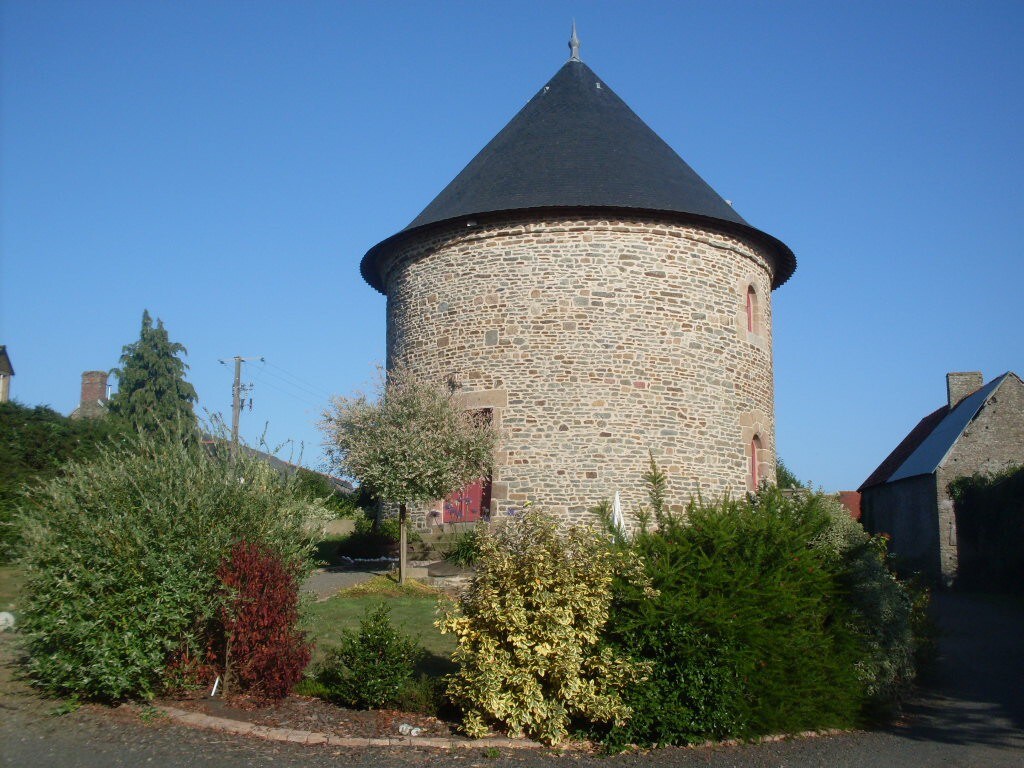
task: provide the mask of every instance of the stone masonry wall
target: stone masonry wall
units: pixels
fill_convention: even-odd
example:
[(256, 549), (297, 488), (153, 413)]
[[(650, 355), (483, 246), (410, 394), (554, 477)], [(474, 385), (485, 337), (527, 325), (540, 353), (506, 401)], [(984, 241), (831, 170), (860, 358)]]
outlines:
[[(455, 380), (465, 407), (490, 408), (503, 437), (493, 477), (493, 508), (500, 510), (531, 500), (567, 520), (583, 520), (589, 508), (620, 490), (628, 518), (646, 498), (642, 480), (650, 450), (669, 476), (669, 499), (680, 506), (699, 491), (707, 498), (748, 491), (751, 440), (759, 438), (759, 476), (775, 479), (774, 399), (771, 347), (771, 262), (750, 242), (715, 231), (648, 218), (591, 219), (548, 217), (479, 225), (467, 221), (405, 246), (382, 266), (386, 285), (388, 366), (407, 365), (416, 375), (438, 381)], [(749, 287), (756, 292), (754, 330), (749, 332), (746, 305)]]
[(967, 427), (939, 468), (936, 474), (938, 502), (939, 556), (942, 578), (949, 583), (955, 579), (958, 565), (956, 525), (953, 501), (948, 494), (948, 485), (957, 478), (977, 473), (996, 474), (1012, 467), (1024, 465), (1024, 384), (1012, 373), (1001, 384), (975, 418)]

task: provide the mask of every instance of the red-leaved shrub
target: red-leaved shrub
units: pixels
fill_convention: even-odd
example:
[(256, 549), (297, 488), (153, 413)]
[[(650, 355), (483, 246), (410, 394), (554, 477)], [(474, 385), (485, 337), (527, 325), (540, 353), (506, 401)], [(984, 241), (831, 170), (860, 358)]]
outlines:
[(218, 576), (229, 597), (220, 613), (224, 631), (225, 676), (231, 693), (247, 693), (261, 699), (277, 699), (285, 697), (299, 680), (310, 659), (310, 644), (298, 627), (298, 564), (283, 561), (280, 556), (263, 545), (242, 540), (232, 548), (229, 558), (219, 567)]

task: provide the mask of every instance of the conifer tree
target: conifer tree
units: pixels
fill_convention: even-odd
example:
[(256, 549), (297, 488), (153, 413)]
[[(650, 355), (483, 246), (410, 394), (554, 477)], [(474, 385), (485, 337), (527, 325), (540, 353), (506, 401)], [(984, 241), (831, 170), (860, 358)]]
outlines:
[(158, 319), (155, 328), (147, 309), (143, 315), (139, 340), (123, 347), (120, 368), (112, 370), (119, 380), (119, 391), (111, 400), (109, 408), (111, 413), (126, 420), (139, 430), (149, 432), (164, 428), (188, 430), (196, 426), (196, 418), (192, 407), (197, 397), (194, 387), (184, 379), (188, 366), (177, 356), (188, 352), (182, 344), (170, 341), (162, 320)]

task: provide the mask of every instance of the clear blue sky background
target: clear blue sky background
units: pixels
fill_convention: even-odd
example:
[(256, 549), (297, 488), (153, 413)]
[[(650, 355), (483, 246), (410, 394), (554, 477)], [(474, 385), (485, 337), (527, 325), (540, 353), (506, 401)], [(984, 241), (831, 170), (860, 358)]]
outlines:
[(798, 475), (832, 490), (856, 487), (921, 416), (944, 402), (947, 370), (982, 370), (987, 380), (1011, 368), (1024, 373), (1022, 327), (1024, 186), (1024, 2), (450, 2), (24, 2), (2, 2), (1, 340), (12, 354), (15, 398), (68, 412), (77, 405), (81, 371), (115, 367), (122, 345), (137, 339), (142, 310), (148, 308), (188, 350), (189, 376), (206, 410), (230, 413), (231, 370), (217, 361), (236, 354), (266, 357), (266, 363), (245, 366), (255, 405), (242, 419), (246, 438), (304, 443), (306, 464), (322, 460), (315, 421), (331, 393), (348, 394), (368, 384), (384, 354), (384, 298), (363, 284), (356, 267), (365, 250), (406, 225), (563, 64), (571, 18), (576, 17), (583, 59), (748, 221), (789, 244), (799, 259), (798, 272), (774, 296), (778, 452)]

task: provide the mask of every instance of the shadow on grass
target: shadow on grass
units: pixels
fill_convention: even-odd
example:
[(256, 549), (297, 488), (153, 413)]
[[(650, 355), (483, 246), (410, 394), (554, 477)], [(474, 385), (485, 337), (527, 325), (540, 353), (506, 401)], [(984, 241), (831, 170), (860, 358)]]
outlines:
[(353, 533), (327, 538), (317, 543), (313, 555), (314, 559), (324, 563), (327, 569), (339, 568), (343, 569), (351, 566), (350, 560), (388, 558), (397, 557), (398, 543), (387, 537), (371, 533)]
[(458, 667), (452, 660), (450, 655), (429, 652), (416, 664), (415, 671), (417, 675), (424, 674), (433, 678), (440, 678), (446, 675), (454, 673)]

